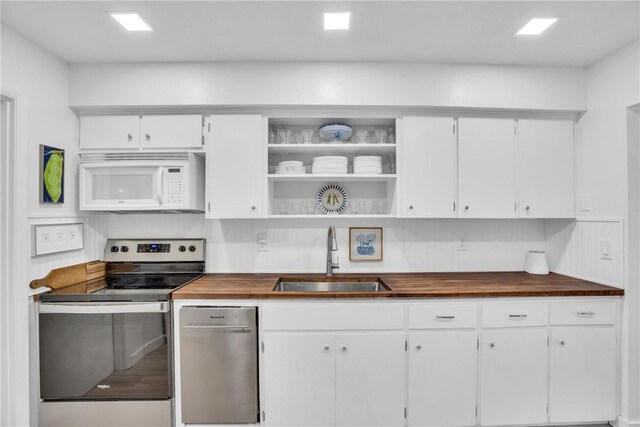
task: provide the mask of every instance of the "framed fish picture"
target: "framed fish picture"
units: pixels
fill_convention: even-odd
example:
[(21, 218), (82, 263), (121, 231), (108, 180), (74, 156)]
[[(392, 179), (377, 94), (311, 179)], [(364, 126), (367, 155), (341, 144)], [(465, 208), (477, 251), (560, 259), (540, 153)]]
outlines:
[(64, 165), (65, 157), (64, 150), (49, 146), (40, 144), (40, 151), (39, 155), (40, 161), (40, 203), (50, 203), (59, 204), (64, 203)]
[(383, 229), (380, 227), (373, 228), (353, 227), (349, 227), (349, 261), (383, 261)]

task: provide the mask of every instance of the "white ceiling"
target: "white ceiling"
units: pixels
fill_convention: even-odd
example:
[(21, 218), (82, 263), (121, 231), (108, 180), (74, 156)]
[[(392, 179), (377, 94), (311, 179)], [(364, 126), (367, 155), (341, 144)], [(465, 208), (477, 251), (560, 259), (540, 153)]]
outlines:
[[(70, 63), (186, 61), (355, 61), (468, 63), (571, 66), (586, 66), (638, 39), (640, 30), (640, 1), (363, 1), (109, 1), (15, 1), (3, 0), (1, 4), (1, 22)], [(107, 12), (137, 10), (156, 31), (149, 33), (126, 33)], [(352, 30), (345, 32), (323, 32), (321, 11), (352, 10)], [(557, 16), (561, 19), (540, 37), (514, 36), (515, 32), (531, 18)]]

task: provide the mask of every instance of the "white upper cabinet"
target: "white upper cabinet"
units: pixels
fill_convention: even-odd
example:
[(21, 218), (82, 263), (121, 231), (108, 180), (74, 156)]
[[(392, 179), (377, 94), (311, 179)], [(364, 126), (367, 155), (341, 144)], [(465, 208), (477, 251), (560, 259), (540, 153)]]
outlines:
[(401, 204), (398, 211), (401, 217), (425, 218), (429, 217), (446, 218), (455, 216), (457, 146), (456, 146), (455, 123), (454, 118), (430, 117), (406, 117), (402, 118), (400, 163), (398, 168), (401, 174)]
[(458, 129), (458, 187), (459, 217), (466, 218), (516, 218), (516, 176), (517, 142), (515, 132), (515, 121), (510, 119), (460, 118)]
[(263, 133), (263, 118), (258, 115), (222, 115), (210, 117), (211, 132), (209, 139), (205, 146), (206, 154), (206, 197), (207, 201), (205, 213), (207, 218), (256, 218), (265, 216), (266, 180), (266, 168), (265, 163), (266, 145), (263, 137), (266, 133), (266, 125)]
[(201, 148), (203, 144), (203, 120), (202, 115), (196, 114), (182, 115), (150, 115), (142, 116), (140, 130), (142, 148)]
[(575, 216), (574, 207), (574, 145), (573, 122), (564, 120), (518, 120), (518, 159), (519, 217), (524, 218), (570, 218)]
[(119, 149), (136, 149), (139, 147), (140, 119), (138, 115), (111, 115), (107, 116), (82, 116), (80, 119), (80, 148), (85, 149), (106, 149), (110, 148)]
[(192, 149), (201, 148), (203, 144), (203, 122), (201, 114), (174, 114), (170, 115), (111, 115), (81, 116), (80, 121), (80, 149), (153, 149), (157, 148), (164, 149), (172, 148), (179, 149)]

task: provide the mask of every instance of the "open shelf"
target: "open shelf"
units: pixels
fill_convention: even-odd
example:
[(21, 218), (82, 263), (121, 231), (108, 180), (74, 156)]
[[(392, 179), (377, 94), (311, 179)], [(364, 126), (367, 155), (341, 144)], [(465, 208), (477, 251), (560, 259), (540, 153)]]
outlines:
[(268, 179), (273, 182), (292, 182), (296, 181), (313, 182), (325, 182), (329, 181), (348, 182), (383, 182), (395, 180), (398, 176), (394, 174), (269, 174)]
[(269, 218), (280, 219), (314, 218), (343, 218), (347, 219), (352, 218), (393, 218), (395, 215), (387, 214), (297, 214), (299, 215), (294, 214), (290, 215), (282, 214), (273, 214), (268, 216)]
[(312, 143), (310, 144), (268, 144), (269, 153), (288, 155), (286, 154), (297, 155), (303, 154), (311, 156), (332, 155), (375, 155), (394, 154), (396, 149), (396, 144), (379, 144), (335, 143)]

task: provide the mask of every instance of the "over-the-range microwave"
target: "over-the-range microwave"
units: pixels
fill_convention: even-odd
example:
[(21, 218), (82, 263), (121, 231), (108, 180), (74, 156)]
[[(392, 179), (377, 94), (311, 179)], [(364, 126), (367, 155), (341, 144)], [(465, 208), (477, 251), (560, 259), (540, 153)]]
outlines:
[(204, 212), (205, 186), (204, 159), (201, 155), (190, 152), (116, 152), (84, 153), (80, 154), (79, 179), (79, 195), (80, 211), (161, 211)]

